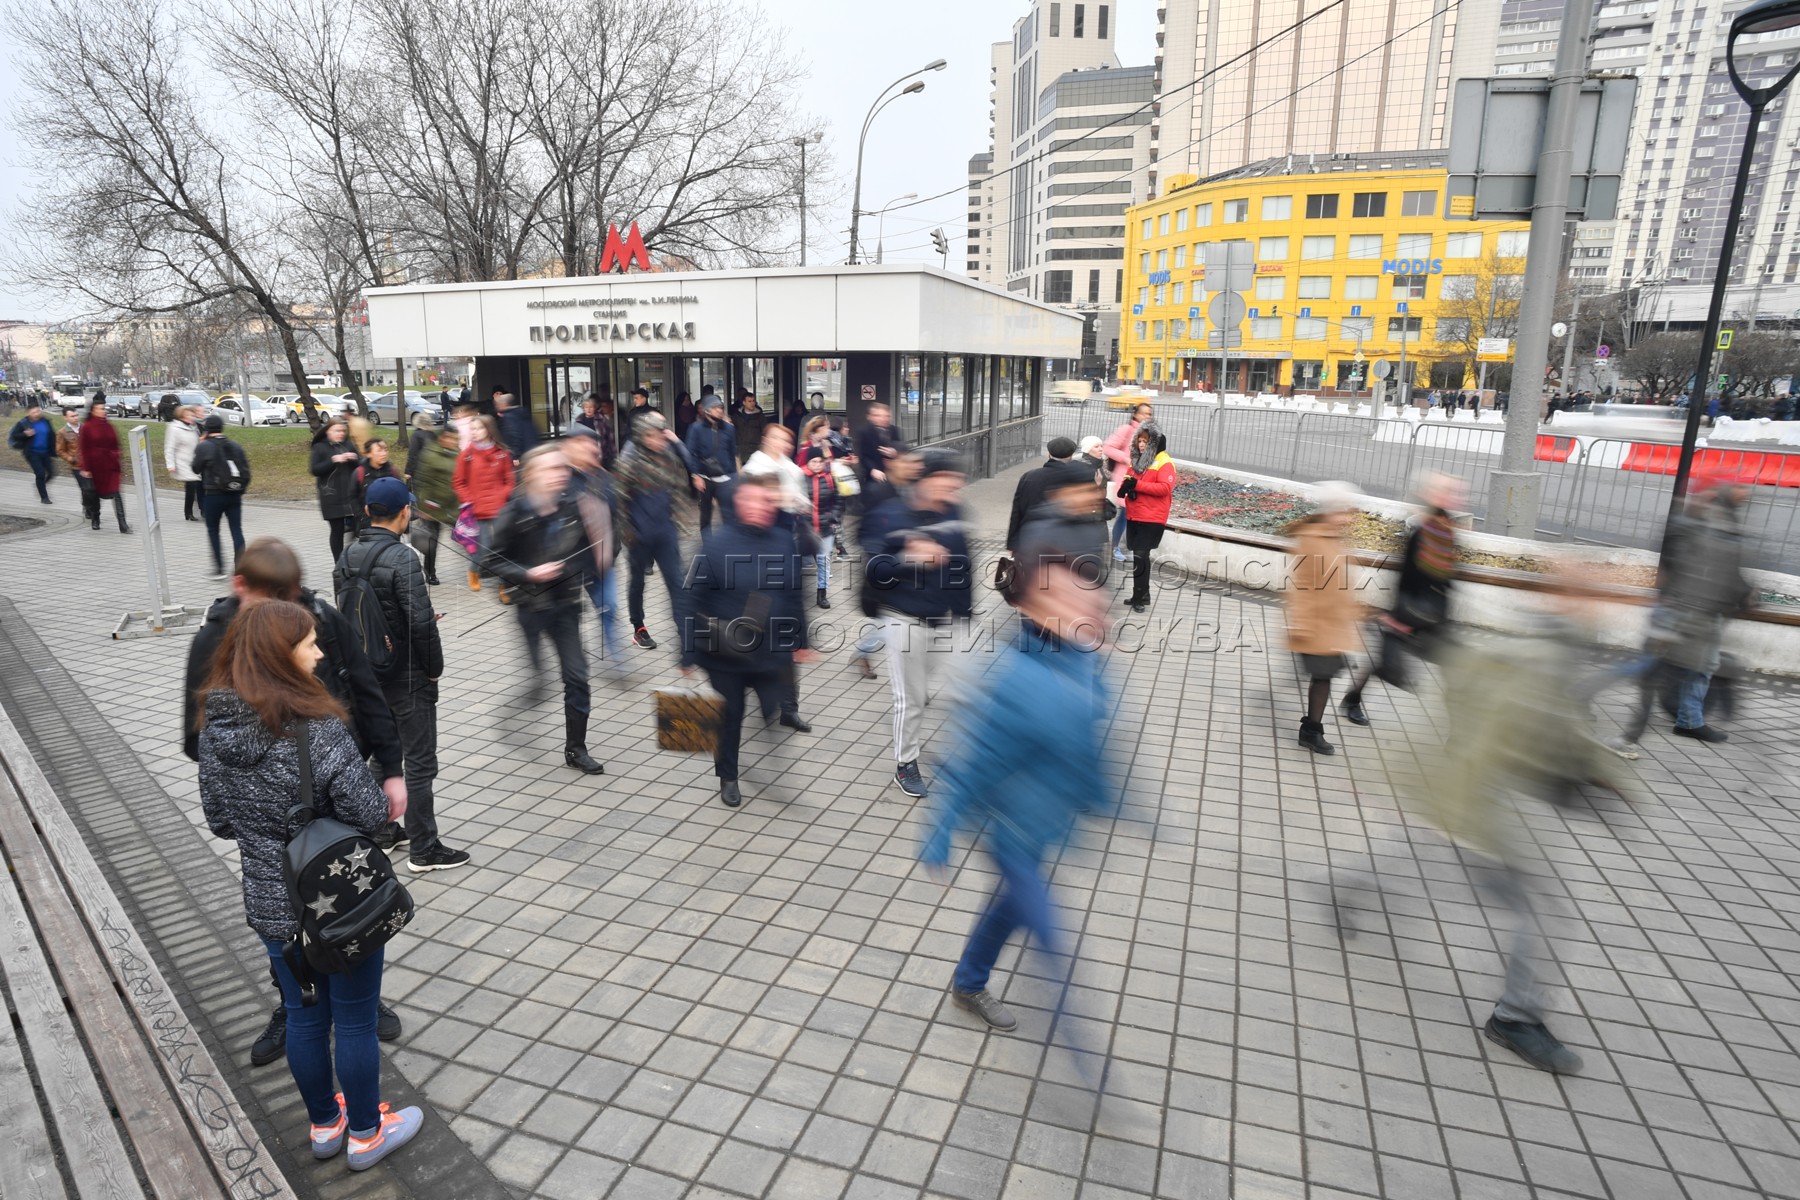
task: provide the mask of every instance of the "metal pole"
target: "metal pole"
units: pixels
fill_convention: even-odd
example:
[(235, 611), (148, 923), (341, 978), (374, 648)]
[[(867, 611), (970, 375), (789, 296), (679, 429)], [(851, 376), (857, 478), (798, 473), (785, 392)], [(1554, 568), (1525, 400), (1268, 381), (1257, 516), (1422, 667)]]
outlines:
[(797, 139), (800, 151), (799, 210), (800, 242), (800, 266), (807, 266), (806, 207), (806, 183), (807, 177), (806, 154), (806, 137)]
[(1725, 225), (1707, 318), (1701, 337), (1700, 353), (1691, 394), (1680, 455), (1670, 501), (1669, 515), (1672, 519), (1679, 514), (1688, 485), (1701, 417), (1704, 411), (1714, 350), (1718, 338), (1732, 259), (1763, 106), (1753, 103)]
[(1577, 284), (1574, 291), (1572, 309), (1568, 332), (1565, 339), (1561, 384), (1565, 398), (1572, 394), (1573, 350), (1577, 332), (1580, 304), (1582, 293)]
[(1398, 392), (1401, 407), (1405, 407), (1411, 403), (1411, 381), (1407, 367), (1408, 324), (1411, 315), (1403, 313), (1400, 318), (1402, 326), (1400, 348)]
[(1534, 469), (1536, 438), (1541, 413), (1544, 378), (1566, 216), (1576, 114), (1586, 69), (1594, 5), (1588, 0), (1570, 0), (1565, 6), (1537, 173), (1525, 276), (1519, 314), (1512, 392), (1503, 439), (1501, 468), (1491, 473), (1486, 525), (1489, 531), (1516, 537), (1530, 537), (1535, 533), (1542, 478)]

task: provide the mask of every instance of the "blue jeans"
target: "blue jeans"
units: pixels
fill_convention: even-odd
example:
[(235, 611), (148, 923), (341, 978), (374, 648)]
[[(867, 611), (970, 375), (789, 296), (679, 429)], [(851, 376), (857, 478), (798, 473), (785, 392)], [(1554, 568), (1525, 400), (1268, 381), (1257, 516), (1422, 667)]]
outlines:
[(830, 578), (830, 563), (834, 547), (835, 535), (823, 535), (820, 539), (820, 549), (815, 556), (816, 568), (816, 588), (821, 591), (828, 589)]
[[(338, 1119), (337, 1090), (344, 1095), (349, 1131), (370, 1132), (379, 1125), (379, 1079), (378, 1006), (384, 951), (380, 950), (348, 974), (317, 976), (318, 1001), (311, 1007), (302, 1006), (300, 986), (282, 957), (282, 942), (263, 937), (282, 994), (287, 1017), (286, 1051), (288, 1064), (314, 1125), (331, 1124)], [(334, 1036), (337, 1088), (333, 1086), (332, 1044)]]
[(1003, 946), (1012, 933), (1021, 926), (1037, 938), (1041, 949), (1054, 954), (1056, 943), (1049, 892), (1035, 862), (995, 855), (994, 861), (1001, 874), (1001, 883), (972, 933), (953, 975), (953, 985), (959, 992), (972, 993), (986, 989), (992, 968)]
[(241, 521), (242, 495), (234, 493), (203, 494), (201, 502), (216, 573), (225, 574), (220, 531), (221, 518), (228, 522), (234, 551), (234, 559), (243, 552), (245, 544)]
[(618, 607), (616, 579), (616, 570), (609, 570), (597, 579), (589, 579), (588, 594), (599, 616), (602, 630), (605, 657), (615, 661), (620, 655), (620, 645), (617, 635), (617, 611)]
[(1111, 534), (1111, 542), (1116, 546), (1121, 543), (1126, 529), (1127, 521), (1125, 506), (1122, 501), (1117, 505), (1118, 511)]
[(1711, 673), (1689, 670), (1679, 670), (1677, 677), (1677, 708), (1675, 721), (1677, 728), (1692, 729), (1706, 725), (1704, 703), (1710, 685)]

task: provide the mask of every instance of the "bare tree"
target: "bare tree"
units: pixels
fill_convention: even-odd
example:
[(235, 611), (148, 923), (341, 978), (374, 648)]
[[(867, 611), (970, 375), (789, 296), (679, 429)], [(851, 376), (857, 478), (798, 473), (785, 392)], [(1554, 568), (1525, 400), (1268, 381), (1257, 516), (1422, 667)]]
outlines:
[(1478, 343), (1485, 338), (1513, 339), (1517, 330), (1519, 306), (1523, 291), (1523, 259), (1482, 259), (1473, 273), (1442, 277), (1435, 341), (1453, 349), (1445, 361), (1461, 360), (1467, 379), (1479, 378)]
[(117, 314), (176, 313), (229, 298), (265, 316), (275, 327), (310, 411), (298, 347), (281, 296), (285, 258), (277, 215), (259, 206), (259, 196), (241, 182), (254, 155), (209, 122), (194, 88), (206, 77), (195, 69), (182, 38), (182, 22), (155, 0), (119, 0), (100, 11), (72, 0), (14, 0), (7, 21), (23, 51), (17, 57), (26, 93), (17, 124), (33, 144), (56, 159), (65, 186), (46, 192), (24, 210), (32, 273), (39, 283)]
[(1728, 400), (1743, 402), (1753, 414), (1762, 415), (1772, 403), (1777, 383), (1792, 376), (1800, 356), (1791, 335), (1775, 332), (1747, 332), (1737, 334), (1730, 349), (1719, 353), (1714, 368), (1727, 379), (1724, 394)]
[(1691, 380), (1698, 360), (1699, 337), (1692, 334), (1658, 333), (1642, 339), (1623, 357), (1620, 367), (1621, 376), (1636, 382), (1644, 396), (1655, 403), (1662, 403), (1684, 393)]

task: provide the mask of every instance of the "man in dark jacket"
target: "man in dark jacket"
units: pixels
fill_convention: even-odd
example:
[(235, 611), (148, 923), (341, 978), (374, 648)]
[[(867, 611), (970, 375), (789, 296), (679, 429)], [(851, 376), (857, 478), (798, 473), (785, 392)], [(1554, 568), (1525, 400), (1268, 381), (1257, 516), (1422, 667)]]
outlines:
[[(315, 671), (326, 688), (344, 707), (360, 754), (376, 759), (376, 772), (390, 801), (408, 799), (403, 769), (404, 753), (396, 726), (380, 685), (349, 621), (336, 609), (302, 586), (301, 563), (292, 548), (277, 538), (259, 538), (238, 555), (231, 594), (212, 603), (190, 646), (183, 691), (182, 735), (184, 755), (199, 762), (198, 697), (226, 631), (245, 602), (270, 598), (297, 603), (313, 614), (321, 657)], [(280, 1001), (251, 1050), (251, 1063), (260, 1067), (283, 1056), (285, 1050), (286, 1011)], [(381, 1003), (377, 1035), (384, 1041), (394, 1041), (401, 1035), (401, 1021), (391, 1008)]]
[(657, 648), (645, 625), (644, 592), (646, 575), (652, 563), (663, 575), (678, 631), (686, 597), (681, 587), (681, 538), (691, 527), (693, 508), (691, 492), (708, 490), (707, 481), (689, 464), (684, 447), (674, 437), (661, 413), (639, 412), (631, 440), (618, 457), (614, 474), (620, 519), (617, 523), (626, 545), (630, 575), (627, 600), (634, 644), (645, 649)]
[(8, 438), (9, 446), (23, 454), (33, 474), (37, 491), (43, 504), (52, 503), (47, 490), (47, 482), (54, 477), (55, 447), (55, 432), (51, 423), (44, 415), (40, 404), (34, 400), (30, 402), (23, 417), (13, 426)]
[(515, 460), (522, 460), (525, 455), (538, 444), (538, 433), (528, 413), (516, 403), (516, 398), (509, 393), (499, 391), (496, 395), (496, 412), (503, 443), (512, 454)]
[[(241, 448), (227, 440), (222, 418), (212, 413), (202, 423), (201, 439), (194, 452), (191, 467), (202, 485), (201, 505), (213, 558), (215, 579), (227, 578), (222, 549), (221, 523), (228, 525), (236, 561), (245, 553), (245, 541), (242, 529), (242, 508), (243, 490), (247, 483), (243, 476), (248, 461)], [(232, 483), (240, 485), (233, 491)]]
[(408, 868), (416, 874), (468, 865), (470, 855), (440, 842), (432, 788), (437, 772), (437, 682), (443, 671), (443, 651), (426, 579), (417, 553), (403, 540), (409, 528), (414, 497), (398, 478), (381, 477), (370, 484), (365, 493), (365, 511), (369, 524), (345, 553), (334, 574), (334, 585), (340, 598), (355, 578), (366, 578), (380, 608), (393, 656), (391, 666), (379, 676), (383, 693), (395, 722), (402, 747), (407, 803), (404, 832), (391, 840), (409, 842)]
[(917, 762), (922, 748), (924, 717), (934, 679), (955, 649), (951, 620), (972, 616), (972, 562), (959, 500), (964, 478), (959, 459), (952, 452), (928, 449), (920, 454), (918, 478), (905, 492), (867, 514), (861, 539), (868, 555), (865, 615), (881, 617), (891, 671), (895, 709), (896, 783), (909, 797), (920, 798), (927, 793)]
[(1073, 460), (1077, 445), (1071, 438), (1057, 437), (1048, 443), (1048, 459), (1044, 465), (1024, 473), (1016, 486), (1005, 545), (1009, 551), (1017, 549), (1020, 530), (1030, 514), (1042, 504), (1050, 493), (1063, 487), (1095, 482), (1093, 470)]
[(701, 666), (725, 703), (714, 754), (722, 804), (732, 808), (740, 806), (739, 753), (747, 690), (755, 689), (766, 718), (783, 705), (784, 679), (795, 661), (810, 661), (801, 566), (792, 530), (778, 525), (782, 484), (774, 474), (744, 474), (730, 492), (734, 519), (725, 519), (706, 535), (701, 553), (692, 562), (685, 585), (695, 598), (694, 611), (682, 621), (682, 671)]
[(560, 442), (570, 468), (570, 485), (587, 527), (593, 559), (586, 590), (600, 618), (605, 657), (617, 667), (621, 653), (616, 632), (617, 604), (615, 562), (619, 543), (615, 516), (617, 508), (612, 476), (601, 464), (602, 439), (597, 429), (577, 423)]
[(707, 480), (707, 487), (699, 493), (699, 526), (703, 532), (710, 527), (715, 499), (720, 486), (736, 476), (738, 469), (736, 428), (726, 419), (725, 404), (709, 384), (703, 386), (697, 419), (686, 432), (685, 445), (697, 473)]
[(551, 443), (529, 451), (521, 465), (521, 483), (490, 528), (484, 559), (487, 569), (515, 589), (514, 605), (534, 672), (541, 667), (540, 639), (548, 635), (560, 665), (565, 711), (565, 764), (595, 776), (605, 771), (585, 748), (591, 702), (587, 663), (581, 636), (581, 599), (593, 559), (590, 540), (577, 498), (571, 493), (568, 462), (561, 448)]
[(906, 450), (905, 442), (892, 422), (891, 410), (886, 404), (876, 403), (870, 406), (867, 415), (867, 423), (857, 438), (858, 457), (866, 490), (869, 481), (884, 481), (888, 464)]

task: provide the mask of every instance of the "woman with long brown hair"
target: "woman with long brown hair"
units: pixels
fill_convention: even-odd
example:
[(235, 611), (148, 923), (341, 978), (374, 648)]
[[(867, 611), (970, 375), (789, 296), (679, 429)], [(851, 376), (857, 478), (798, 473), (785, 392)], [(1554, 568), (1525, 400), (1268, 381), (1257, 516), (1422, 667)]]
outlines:
[[(404, 813), (404, 800), (391, 804), (371, 775), (346, 724), (346, 713), (313, 674), (321, 655), (312, 614), (299, 605), (278, 599), (247, 602), (227, 629), (200, 697), (202, 712), (199, 742), (201, 802), (211, 832), (239, 843), (246, 921), (263, 939), (288, 1012), (286, 1054), (293, 1077), (309, 1112), (314, 1157), (331, 1158), (349, 1143), (348, 1166), (364, 1170), (413, 1137), (423, 1119), (418, 1107), (384, 1113), (379, 1097), (378, 1003), (383, 957), (381, 950), (347, 973), (317, 976), (318, 1003), (308, 1008), (281, 948), (299, 929), (286, 888), (283, 867), (290, 809), (300, 802), (300, 737), (305, 737), (312, 778), (312, 808), (371, 835)], [(333, 1086), (332, 1040), (335, 1033), (337, 1087)]]

